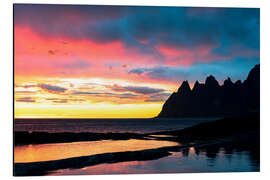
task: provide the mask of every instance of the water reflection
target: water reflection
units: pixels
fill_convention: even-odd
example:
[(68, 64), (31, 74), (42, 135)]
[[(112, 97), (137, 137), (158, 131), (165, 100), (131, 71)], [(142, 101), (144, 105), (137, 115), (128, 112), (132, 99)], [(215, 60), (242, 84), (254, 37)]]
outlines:
[(111, 152), (136, 151), (147, 149), (151, 149), (156, 148), (167, 146), (174, 146), (179, 145), (179, 143), (166, 141), (150, 140), (145, 140), (131, 139), (129, 140), (104, 140), (100, 141), (80, 142), (66, 143), (46, 144), (36, 145), (16, 146), (14, 149), (14, 159), (15, 163), (24, 162), (34, 162), (54, 160), (69, 158), (73, 157), (86, 156)]
[(246, 147), (238, 146), (240, 147), (224, 146), (208, 146), (210, 147), (202, 148), (194, 147), (183, 149), (179, 152), (174, 152), (170, 156), (155, 160), (149, 161), (137, 161), (125, 162), (109, 164), (102, 164), (94, 166), (87, 167), (80, 169), (65, 169), (58, 171), (49, 173), (49, 175), (68, 175), (91, 174), (132, 174), (167, 173), (185, 173), (208, 172), (242, 172), (259, 171), (259, 148), (250, 147)]

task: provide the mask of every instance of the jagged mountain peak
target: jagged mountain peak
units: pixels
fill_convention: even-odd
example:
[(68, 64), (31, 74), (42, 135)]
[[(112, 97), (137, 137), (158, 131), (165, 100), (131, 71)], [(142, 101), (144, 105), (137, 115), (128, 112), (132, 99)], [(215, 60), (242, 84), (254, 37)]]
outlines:
[(234, 85), (233, 82), (232, 82), (230, 77), (228, 77), (224, 82), (224, 86), (227, 87), (232, 87)]
[(211, 75), (206, 78), (205, 84), (196, 81), (191, 92), (188, 81), (183, 81), (177, 92), (172, 94), (169, 99), (165, 103), (161, 111), (158, 116), (159, 117), (173, 118), (178, 117), (213, 117), (230, 116), (239, 115), (251, 112), (259, 112), (260, 108), (260, 66), (256, 65), (253, 69), (251, 69), (246, 80), (243, 83), (239, 80), (234, 83), (232, 81), (229, 77), (225, 80), (223, 85), (221, 87), (215, 77)]
[(193, 91), (198, 91), (200, 87), (202, 84), (199, 83), (199, 81), (196, 81), (193, 87), (192, 91), (195, 92)]
[(196, 82), (195, 81), (193, 89), (198, 87), (200, 84), (197, 79)]
[(240, 86), (242, 83), (242, 81), (241, 80), (237, 80), (235, 83), (236, 86)]
[(179, 95), (180, 94), (186, 94), (191, 92), (191, 89), (189, 84), (187, 80), (185, 80), (185, 82), (184, 80), (178, 90)]
[(211, 87), (218, 87), (219, 85), (218, 81), (217, 81), (213, 75), (211, 75), (207, 77), (205, 83), (206, 86)]
[(258, 81), (260, 77), (260, 65), (258, 64), (254, 66), (250, 71), (247, 78), (247, 81)]

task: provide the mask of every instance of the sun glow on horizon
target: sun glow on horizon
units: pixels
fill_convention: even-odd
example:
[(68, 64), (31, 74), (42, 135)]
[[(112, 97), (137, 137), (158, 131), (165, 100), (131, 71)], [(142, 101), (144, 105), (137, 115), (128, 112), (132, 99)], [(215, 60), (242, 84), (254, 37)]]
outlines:
[[(149, 118), (157, 116), (167, 98), (177, 90), (182, 81), (188, 80), (191, 88), (196, 80), (202, 81), (209, 74), (215, 75), (219, 83), (229, 76), (234, 80), (244, 79), (250, 68), (259, 63), (259, 9), (241, 9), (241, 13), (235, 13), (240, 9), (222, 8), (213, 9), (211, 18), (205, 15), (205, 9), (198, 8), (164, 7), (130, 7), (90, 6), (77, 6), (14, 4), (14, 92), (15, 118), (29, 117), (34, 118), (50, 117), (81, 118)], [(240, 33), (231, 33), (232, 29), (236, 29), (236, 22)], [(153, 12), (157, 12), (157, 16), (153, 17)], [(178, 21), (184, 17), (185, 21)]]
[(33, 104), (15, 105), (15, 118), (152, 118), (156, 116), (158, 112), (160, 112), (162, 105), (160, 102), (155, 104), (127, 104), (121, 105), (105, 104), (73, 105), (59, 105), (37, 104)]
[(171, 90), (169, 89), (165, 89), (164, 84), (152, 84), (150, 89), (148, 83), (135, 83), (131, 81), (105, 78), (37, 78), (30, 81), (15, 81), (15, 118), (152, 118), (158, 115), (161, 109), (163, 102), (170, 94)]

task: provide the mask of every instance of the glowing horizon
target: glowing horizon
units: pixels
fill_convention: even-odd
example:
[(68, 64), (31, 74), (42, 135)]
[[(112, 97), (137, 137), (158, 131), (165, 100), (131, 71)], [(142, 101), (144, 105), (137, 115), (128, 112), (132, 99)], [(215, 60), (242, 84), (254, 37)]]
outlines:
[(191, 87), (196, 80), (203, 82), (207, 75), (213, 74), (221, 84), (229, 75), (233, 81), (245, 79), (249, 70), (255, 65), (259, 63), (259, 9), (253, 8), (195, 8), (173, 7), (98, 6), (62, 5), (48, 5), (14, 4), (14, 66), (15, 118), (151, 118), (157, 116), (161, 109), (163, 104), (172, 92), (176, 91), (183, 80), (189, 80)]

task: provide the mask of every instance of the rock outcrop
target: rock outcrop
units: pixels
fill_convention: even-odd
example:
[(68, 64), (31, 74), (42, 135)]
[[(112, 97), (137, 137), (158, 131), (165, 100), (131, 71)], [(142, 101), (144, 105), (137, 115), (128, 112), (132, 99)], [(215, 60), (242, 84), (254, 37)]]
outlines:
[(239, 80), (233, 83), (229, 77), (224, 81), (223, 85), (219, 85), (218, 81), (211, 75), (207, 77), (205, 83), (200, 83), (196, 81), (191, 91), (188, 81), (183, 81), (177, 92), (173, 93), (167, 100), (164, 104), (162, 110), (157, 117), (163, 118), (162, 117), (176, 118), (174, 117), (217, 117), (230, 116), (241, 115), (252, 112), (259, 112), (260, 108), (260, 65), (256, 65), (249, 73), (247, 79), (243, 83)]

